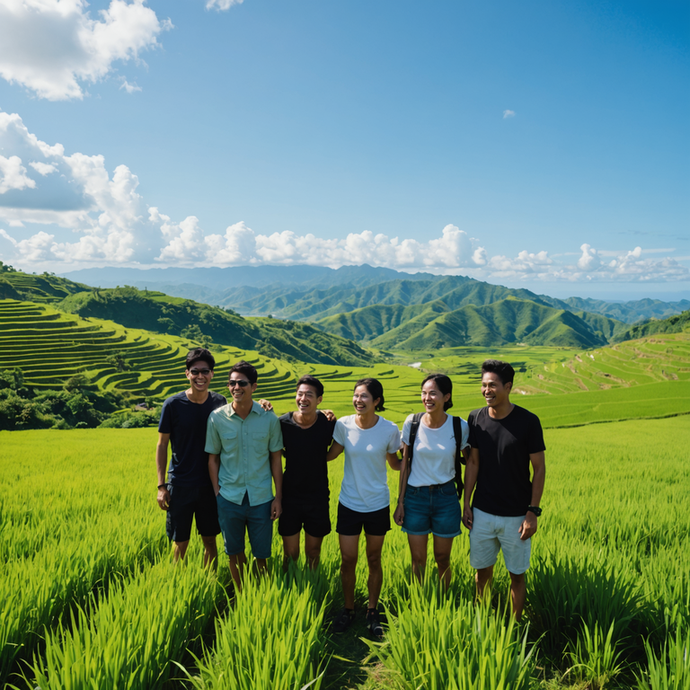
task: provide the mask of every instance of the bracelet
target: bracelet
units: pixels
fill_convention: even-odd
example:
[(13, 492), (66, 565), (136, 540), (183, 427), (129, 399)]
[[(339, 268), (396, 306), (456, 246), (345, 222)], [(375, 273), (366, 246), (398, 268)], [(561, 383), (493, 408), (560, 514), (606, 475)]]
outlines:
[(164, 488), (167, 489), (167, 484), (161, 484), (157, 487), (159, 490)]

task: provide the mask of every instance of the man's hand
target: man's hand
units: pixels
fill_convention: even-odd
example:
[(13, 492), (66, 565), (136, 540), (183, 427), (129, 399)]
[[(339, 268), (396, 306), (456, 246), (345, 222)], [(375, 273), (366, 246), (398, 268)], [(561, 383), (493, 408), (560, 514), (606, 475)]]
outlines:
[(271, 520), (275, 520), (279, 518), (282, 513), (282, 504), (281, 499), (276, 497), (272, 502), (271, 507)]
[(157, 500), (159, 507), (163, 510), (167, 511), (169, 507), (170, 495), (167, 487), (163, 487), (158, 489)]
[(527, 511), (525, 518), (519, 529), (520, 539), (524, 541), (530, 538), (537, 532), (537, 516), (530, 511)]
[(265, 411), (273, 411), (273, 406), (271, 402), (267, 400), (263, 399), (259, 399), (258, 403), (262, 408)]
[(329, 422), (332, 422), (337, 420), (335, 413), (331, 410), (329, 409), (325, 409), (327, 410), (320, 410), (320, 411), (326, 418)]
[(471, 530), (473, 526), (473, 510), (469, 507), (465, 507), (462, 518), (462, 521), (465, 527), (469, 530)]
[(396, 525), (402, 526), (404, 519), (404, 505), (401, 501), (397, 506), (397, 507), (394, 513), (394, 521)]

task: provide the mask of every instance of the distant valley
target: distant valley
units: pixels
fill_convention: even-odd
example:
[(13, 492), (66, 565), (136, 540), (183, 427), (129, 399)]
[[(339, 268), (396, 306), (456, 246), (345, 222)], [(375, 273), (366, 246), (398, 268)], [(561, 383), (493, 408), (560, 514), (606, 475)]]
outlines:
[(315, 266), (187, 269), (91, 269), (68, 274), (71, 278), (86, 282), (135, 286), (230, 309), (243, 316), (271, 316), (298, 322), (309, 322), (322, 331), (381, 350), (408, 350), (471, 345), (497, 346), (514, 343), (571, 347), (597, 347), (629, 337), (631, 325), (650, 319), (665, 319), (690, 309), (690, 299), (674, 302), (646, 299), (620, 303), (574, 297), (563, 300), (521, 289), (513, 289), (460, 276), (413, 275), (364, 265), (343, 267), (336, 270)]

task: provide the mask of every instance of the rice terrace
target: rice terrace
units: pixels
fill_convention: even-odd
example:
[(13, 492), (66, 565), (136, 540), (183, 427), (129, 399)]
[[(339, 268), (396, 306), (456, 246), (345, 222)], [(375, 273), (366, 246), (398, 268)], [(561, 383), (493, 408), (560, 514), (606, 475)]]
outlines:
[[(690, 338), (686, 314), (653, 320), (633, 336), (586, 348), (556, 344), (455, 345), (437, 342), (426, 348), (398, 350), (368, 349), (308, 324), (260, 316), (243, 318), (235, 312), (136, 288), (95, 290), (51, 275), (37, 276), (9, 270), (0, 279), (0, 368), (3, 378), (0, 484), (0, 547), (4, 564), (0, 577), (0, 679), (6, 688), (380, 688), (537, 689), (633, 688), (659, 690), (690, 689), (690, 517), (688, 513), (690, 424)], [(398, 424), (419, 407), (419, 385), (426, 371), (444, 371), (455, 381), (453, 413), (464, 416), (484, 403), (479, 393), (479, 366), (488, 355), (514, 363), (518, 403), (538, 414), (545, 430), (548, 472), (542, 519), (534, 542), (525, 617), (517, 624), (508, 612), (508, 574), (499, 558), (491, 599), (476, 603), (466, 530), (456, 541), (452, 553), (453, 578), (448, 592), (441, 592), (430, 566), (421, 585), (412, 579), (406, 536), (394, 526), (383, 549), (384, 583), (381, 602), (388, 622), (382, 643), (367, 636), (362, 616), (343, 637), (328, 632), (340, 600), (340, 556), (335, 534), (325, 538), (319, 570), (281, 567), (282, 542), (275, 532), (268, 577), (250, 578), (241, 593), (234, 595), (225, 557), (216, 571), (202, 569), (200, 540), (192, 538), (185, 565), (173, 565), (162, 516), (152, 494), (155, 411), (165, 397), (183, 388), (184, 353), (201, 341), (219, 355), (214, 389), (223, 393), (228, 364), (244, 357), (260, 371), (259, 395), (271, 400), (279, 414), (294, 408), (294, 381), (305, 372), (321, 378), (326, 388), (322, 406), (349, 415), (354, 381), (368, 374), (385, 385), (388, 418)], [(331, 512), (344, 470), (340, 459), (330, 464)], [(365, 598), (366, 558), (359, 558), (356, 597), (359, 610)], [(193, 329), (183, 330), (177, 322), (180, 308)], [(389, 475), (392, 501), (398, 493), (397, 477)], [(132, 411), (132, 404), (145, 401), (149, 410)]]

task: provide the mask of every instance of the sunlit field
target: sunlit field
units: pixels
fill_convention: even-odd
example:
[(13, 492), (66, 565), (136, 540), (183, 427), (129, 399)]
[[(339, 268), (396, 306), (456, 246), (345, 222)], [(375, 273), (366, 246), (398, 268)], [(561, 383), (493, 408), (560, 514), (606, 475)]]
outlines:
[[(528, 582), (528, 604), (523, 624), (514, 626), (504, 612), (509, 576), (500, 564), (490, 605), (475, 605), (466, 532), (454, 542), (452, 587), (446, 596), (437, 591), (433, 565), (424, 586), (411, 585), (406, 537), (395, 527), (384, 544), (384, 584), (382, 599), (390, 625), (385, 643), (364, 642), (365, 558), (360, 559), (357, 594), (358, 618), (353, 630), (336, 637), (328, 634), (329, 619), (342, 606), (338, 574), (339, 560), (336, 535), (325, 538), (321, 568), (315, 576), (298, 569), (282, 575), (280, 541), (276, 532), (270, 577), (248, 585), (241, 595), (231, 600), (227, 564), (222, 557), (217, 575), (202, 570), (199, 540), (193, 540), (186, 567), (173, 567), (164, 533), (164, 516), (155, 501), (154, 429), (1, 432), (4, 463), (0, 466), (0, 548), (4, 564), (0, 577), (0, 678), (12, 688), (304, 688), (482, 688), (690, 688), (690, 516), (686, 508), (690, 485), (687, 451), (690, 441), (687, 416), (546, 430), (547, 482)], [(343, 458), (331, 465), (331, 505), (335, 512)], [(392, 497), (396, 494), (396, 477), (391, 473)]]

